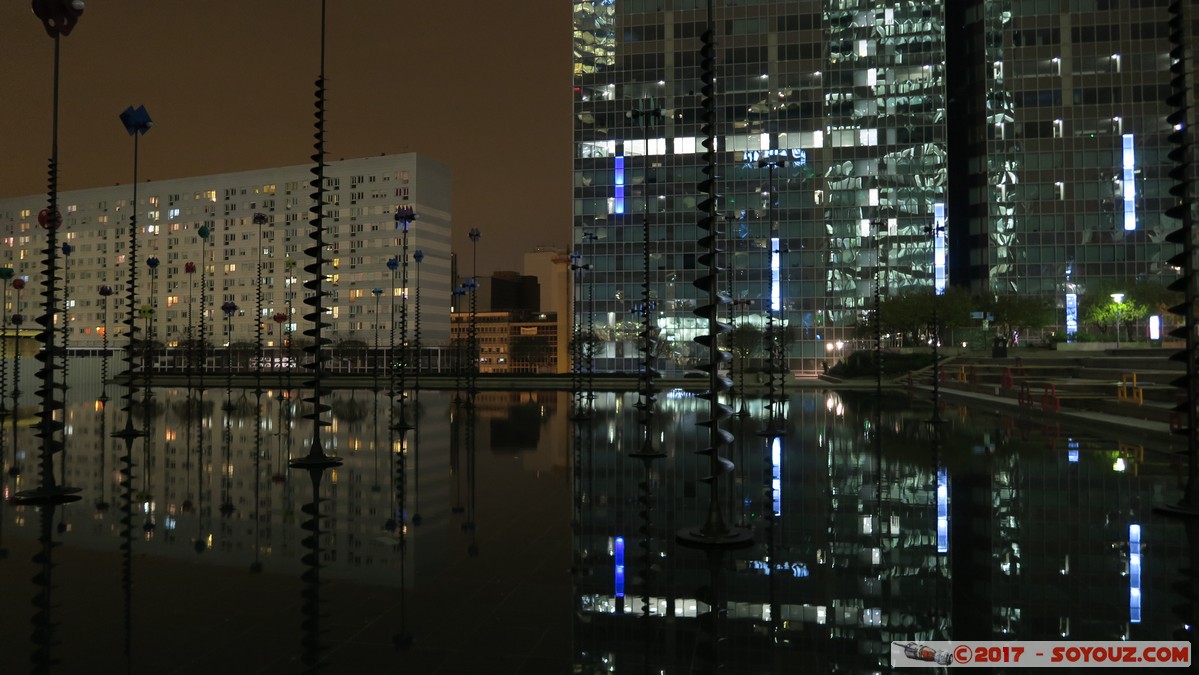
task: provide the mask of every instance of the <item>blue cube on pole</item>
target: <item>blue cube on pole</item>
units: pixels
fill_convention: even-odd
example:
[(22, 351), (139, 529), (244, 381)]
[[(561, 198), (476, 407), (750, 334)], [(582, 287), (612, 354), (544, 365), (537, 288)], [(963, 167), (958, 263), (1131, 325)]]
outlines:
[(130, 136), (136, 133), (144, 134), (154, 125), (143, 104), (136, 109), (130, 106), (120, 114), (120, 118)]

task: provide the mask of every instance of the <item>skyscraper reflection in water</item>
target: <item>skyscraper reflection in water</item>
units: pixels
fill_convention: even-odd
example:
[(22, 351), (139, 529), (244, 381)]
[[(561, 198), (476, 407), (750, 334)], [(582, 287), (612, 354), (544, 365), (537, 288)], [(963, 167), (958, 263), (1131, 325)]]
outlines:
[[(801, 662), (816, 671), (874, 671), (886, 665), (889, 642), (943, 639), (1168, 639), (1179, 621), (1170, 608), (1183, 603), (1171, 586), (1190, 563), (1183, 524), (1152, 514), (1152, 504), (1178, 498), (1169, 456), (1116, 438), (1077, 434), (1046, 417), (1021, 420), (950, 407), (944, 411), (943, 474), (938, 476), (923, 411), (890, 399), (877, 416), (867, 399), (811, 390), (792, 394), (784, 442), (757, 435), (763, 401), (750, 398), (746, 424), (730, 424), (739, 471), (727, 494), (730, 521), (754, 529), (754, 547), (726, 553), (717, 575), (726, 603), (720, 651), (726, 672), (781, 673)], [(450, 455), (452, 393), (425, 391), (411, 413), (421, 423), (420, 474), (407, 453), (410, 509), (419, 478), (421, 524), (405, 531), (405, 608), (412, 647), (397, 655), (389, 640), (399, 624), (399, 533), (383, 527), (393, 511), (386, 479), (390, 448), (371, 416), (386, 420), (389, 399), (366, 390), (334, 392), (330, 445), (346, 462), (321, 485), (328, 530), (322, 565), (327, 588), (330, 672), (350, 663), (400, 663), (418, 672), (449, 663), (504, 669), (508, 664), (545, 665), (545, 672), (641, 672), (690, 672), (714, 668), (699, 657), (698, 591), (713, 581), (705, 556), (679, 550), (671, 533), (700, 518), (708, 503), (696, 486), (699, 401), (678, 390), (660, 396), (654, 445), (666, 453), (647, 474), (643, 461), (628, 455), (644, 441), (635, 413), (636, 394), (597, 394), (594, 417), (571, 435), (569, 393), (477, 393), (474, 529), (464, 531)], [(222, 405), (187, 406), (184, 389), (158, 388), (144, 499), (135, 504), (134, 524), (154, 514), (156, 528), (137, 531), (132, 657), (147, 668), (155, 655), (213, 669), (279, 659), (278, 645), (295, 641), (297, 576), (303, 554), (300, 508), (309, 488), (286, 471), (287, 458), (305, 454), (301, 394), (266, 383), (260, 416), (234, 405), (226, 456)], [(84, 487), (83, 500), (64, 508), (56, 578), (62, 672), (121, 655), (119, 550), (119, 514), (107, 507), (120, 485), (113, 463), (123, 444), (101, 434), (115, 425), (116, 406), (97, 406), (99, 358), (76, 360), (64, 422), (74, 451), (65, 480)], [(40, 534), (35, 510), (5, 505), (4, 535), (11, 554), (0, 577), (2, 597), (26, 597), (33, 572), (24, 553)], [(28, 603), (15, 602), (0, 617), (0, 632), (20, 636), (29, 627)], [(639, 500), (648, 479), (655, 513), (643, 519)], [(17, 452), (28, 445), (34, 431), (19, 420)], [(651, 579), (647, 619), (643, 614), (641, 579)], [(210, 649), (213, 625), (223, 627), (222, 650)], [(27, 662), (22, 640), (12, 640), (14, 663)], [(623, 575), (617, 577), (617, 538), (624, 540)], [(255, 422), (259, 418), (262, 452), (255, 463)], [(8, 476), (9, 496), (29, 478)], [(256, 556), (263, 573), (248, 572)], [(195, 442), (198, 423), (207, 442)], [(237, 507), (222, 517), (223, 502)]]

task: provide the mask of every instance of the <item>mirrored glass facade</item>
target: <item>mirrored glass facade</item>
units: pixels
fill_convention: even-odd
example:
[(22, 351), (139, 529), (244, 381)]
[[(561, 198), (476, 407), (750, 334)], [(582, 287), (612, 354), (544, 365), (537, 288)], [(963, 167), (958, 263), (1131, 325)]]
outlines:
[[(1168, 83), (1167, 0), (965, 0), (947, 8), (946, 3), (909, 0), (714, 1), (712, 24), (716, 43), (716, 143), (726, 240), (727, 293), (738, 301), (734, 321), (765, 322), (772, 297), (778, 297), (793, 370), (815, 372), (832, 342), (848, 338), (872, 306), (876, 275), (885, 295), (933, 285), (939, 277), (983, 295), (1037, 293), (1053, 297), (1063, 325), (1066, 287), (1080, 294), (1095, 280), (1172, 281), (1177, 273), (1164, 262), (1175, 252), (1163, 237), (1176, 226), (1163, 216), (1169, 205), (1166, 106)], [(670, 346), (667, 367), (692, 366), (699, 228), (697, 206), (702, 150), (699, 45), (708, 20), (705, 0), (599, 0), (574, 3), (574, 248), (584, 266), (576, 295), (577, 314), (591, 319), (604, 343), (596, 358), (602, 369), (636, 370), (636, 325), (642, 310), (642, 223), (649, 223), (651, 308)], [(647, 126), (645, 110), (663, 110), (661, 122)], [(932, 234), (945, 227), (942, 251)]]
[(972, 205), (961, 275), (976, 291), (1046, 294), (1064, 298), (1067, 285), (1082, 295), (1095, 282), (1172, 281), (1178, 273), (1165, 262), (1176, 251), (1162, 239), (1179, 224), (1165, 217), (1164, 211), (1175, 203), (1169, 193), (1167, 98), (1170, 88), (1167, 0), (989, 0), (969, 3), (966, 17), (978, 67), (985, 90), (985, 127), (973, 131), (972, 173), (985, 168), (986, 182), (975, 181), (966, 200)]

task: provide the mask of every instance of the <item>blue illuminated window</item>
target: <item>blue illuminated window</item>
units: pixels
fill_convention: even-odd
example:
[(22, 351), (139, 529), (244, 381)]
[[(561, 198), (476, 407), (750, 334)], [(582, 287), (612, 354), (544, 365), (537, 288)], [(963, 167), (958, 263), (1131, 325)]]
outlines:
[(1124, 225), (1123, 230), (1128, 231), (1135, 230), (1137, 225), (1135, 201), (1136, 196), (1135, 177), (1135, 159), (1134, 134), (1123, 134), (1122, 139), (1122, 182)]
[(625, 187), (624, 164), (624, 157), (619, 155), (614, 158), (614, 214), (622, 214), (625, 212), (624, 207), (624, 191)]
[(946, 469), (938, 469), (936, 498), (937, 502), (937, 553), (948, 553), (948, 507), (947, 474)]
[(780, 238), (771, 238), (771, 310), (776, 312), (781, 309), (780, 270)]
[(625, 574), (624, 556), (625, 550), (625, 542), (623, 537), (616, 537), (614, 543), (614, 595), (618, 598), (623, 598), (625, 594), (624, 590)]
[(1139, 524), (1134, 523), (1129, 525), (1129, 567), (1130, 589), (1130, 623), (1141, 623), (1141, 528)]
[(934, 252), (935, 294), (940, 295), (944, 294), (946, 287), (946, 216), (944, 203), (934, 203)]

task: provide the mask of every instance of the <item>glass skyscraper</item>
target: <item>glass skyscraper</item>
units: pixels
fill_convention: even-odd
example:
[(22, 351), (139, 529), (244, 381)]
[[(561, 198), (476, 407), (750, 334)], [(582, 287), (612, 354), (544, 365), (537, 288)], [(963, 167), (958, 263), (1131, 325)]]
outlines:
[[(734, 299), (735, 321), (765, 323), (772, 304), (786, 325), (792, 369), (814, 372), (835, 341), (852, 339), (855, 325), (870, 316), (876, 279), (884, 294), (955, 283), (980, 296), (1034, 293), (1052, 297), (1065, 326), (1067, 293), (1082, 294), (1101, 281), (1170, 282), (1177, 274), (1165, 262), (1175, 251), (1163, 238), (1178, 226), (1163, 216), (1169, 205), (1167, 0), (956, 0), (952, 3), (885, 0), (714, 0), (711, 20), (716, 46), (716, 143), (726, 238), (723, 265), (731, 270), (721, 287)], [(596, 0), (574, 3), (574, 248), (583, 263), (576, 312), (592, 319), (601, 339), (598, 367), (635, 371), (643, 269), (642, 223), (649, 223), (650, 308), (669, 345), (669, 359), (681, 369), (692, 365), (697, 273), (700, 165), (700, 36), (708, 25), (707, 0)], [(645, 110), (663, 111), (659, 123), (647, 126)]]

